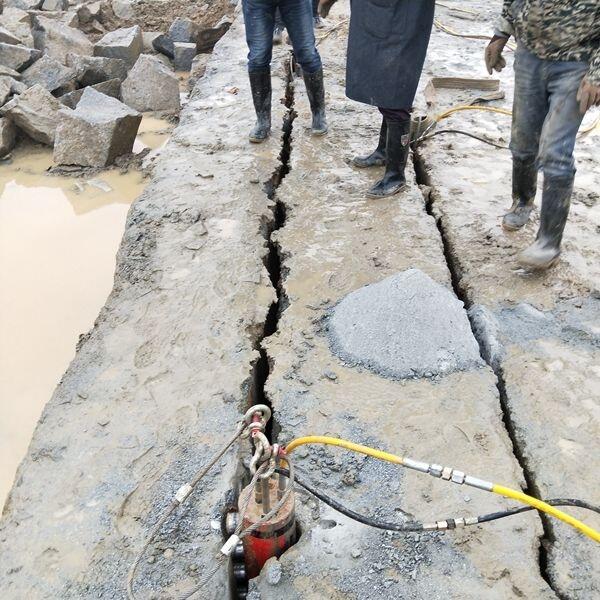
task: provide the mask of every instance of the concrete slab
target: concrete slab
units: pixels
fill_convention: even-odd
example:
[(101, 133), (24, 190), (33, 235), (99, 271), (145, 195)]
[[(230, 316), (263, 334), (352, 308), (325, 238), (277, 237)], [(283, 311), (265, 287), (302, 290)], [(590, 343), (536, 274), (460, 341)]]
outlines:
[[(279, 164), (280, 141), (277, 135), (259, 148), (247, 144), (247, 133), (253, 125), (250, 90), (241, 84), (237, 96), (227, 92), (231, 82), (246, 78), (243, 27), (239, 22), (215, 49), (208, 75), (196, 89), (157, 165), (147, 189), (131, 208), (117, 262), (115, 286), (92, 331), (83, 336), (75, 358), (44, 411), (0, 521), (1, 586), (4, 598), (124, 598), (125, 575), (149, 528), (178, 487), (223, 444), (246, 406), (252, 367), (257, 358), (255, 343), (274, 293), (262, 261), (265, 251), (262, 229), (270, 214), (264, 190), (257, 182), (267, 180)], [(225, 457), (190, 501), (179, 521), (169, 521), (150, 552), (153, 563), (142, 562), (138, 590), (143, 597), (186, 591), (205, 573), (219, 548), (222, 535), (211, 526), (232, 483), (237, 460), (234, 451)], [(204, 597), (222, 600), (227, 595), (224, 571), (214, 577)], [(281, 123), (282, 111), (275, 102), (274, 123)], [(274, 97), (282, 96), (282, 87), (274, 78)]]
[[(349, 368), (331, 353), (322, 325), (329, 308), (348, 293), (405, 269), (418, 268), (451, 291), (450, 277), (435, 221), (427, 214), (423, 196), (409, 172), (409, 189), (402, 195), (380, 201), (367, 200), (364, 193), (381, 171), (367, 172), (350, 167), (349, 158), (374, 146), (380, 122), (377, 110), (351, 103), (344, 97), (343, 80), (347, 26), (338, 22), (348, 15), (343, 4), (330, 13), (337, 27), (320, 45), (325, 64), (330, 133), (321, 139), (310, 136), (308, 103), (300, 80), (295, 87), (297, 117), (292, 131), (290, 171), (276, 193), (288, 216), (283, 227), (273, 234), (282, 260), (283, 311), (276, 333), (264, 342), (272, 369), (265, 390), (273, 406), (281, 443), (302, 435), (317, 434), (337, 436), (419, 459), (438, 461), (518, 487), (523, 479), (502, 420), (495, 376), (489, 368), (453, 373), (436, 382), (427, 379), (392, 381), (363, 369)], [(486, 527), (443, 534), (404, 536), (382, 532), (351, 521), (307, 496), (299, 502), (302, 539), (252, 583), (249, 598), (273, 599), (470, 598), (553, 598), (553, 594), (540, 575), (537, 557), (540, 520), (531, 514)], [(508, 502), (492, 495), (447, 484), (336, 449), (305, 447), (292, 454), (298, 469), (319, 488), (357, 511), (394, 522), (410, 514), (427, 521), (451, 515), (474, 515), (508, 506)]]
[[(505, 414), (532, 492), (549, 497), (577, 497), (599, 504), (596, 476), (600, 451), (598, 428), (600, 381), (593, 366), (598, 364), (598, 330), (589, 324), (600, 322), (600, 305), (595, 298), (600, 287), (600, 247), (597, 242), (600, 214), (597, 191), (600, 184), (597, 153), (598, 135), (579, 138), (576, 148), (578, 168), (572, 207), (565, 233), (563, 254), (558, 265), (545, 274), (532, 275), (517, 268), (515, 254), (532, 242), (538, 227), (540, 195), (532, 221), (521, 232), (507, 233), (501, 229), (501, 216), (511, 206), (511, 163), (509, 151), (496, 149), (462, 136), (441, 135), (423, 145), (421, 152), (432, 187), (432, 209), (440, 222), (461, 288), (471, 305), (471, 316), (489, 360), (503, 380)], [(600, 556), (593, 542), (552, 519), (545, 519), (546, 529), (541, 562), (546, 562), (545, 574), (560, 597), (579, 600), (600, 595)], [(422, 86), (432, 75), (471, 76), (482, 74), (482, 49), (478, 42), (437, 31), (433, 34)], [(507, 143), (510, 135), (510, 117), (476, 112), (456, 113), (440, 126), (465, 130)], [(500, 9), (500, 2), (488, 3), (478, 0), (468, 6), (477, 13), (467, 23), (441, 6), (437, 19), (455, 31), (482, 34), (491, 33), (490, 24)], [(491, 104), (510, 109), (513, 89), (512, 52), (507, 52), (508, 68), (498, 75), (507, 100)], [(467, 97), (450, 93), (438, 94), (438, 103), (430, 109), (435, 114), (456, 103), (464, 103)], [(594, 513), (569, 510), (598, 529), (600, 520)], [(585, 117), (584, 126), (598, 116), (597, 109)]]

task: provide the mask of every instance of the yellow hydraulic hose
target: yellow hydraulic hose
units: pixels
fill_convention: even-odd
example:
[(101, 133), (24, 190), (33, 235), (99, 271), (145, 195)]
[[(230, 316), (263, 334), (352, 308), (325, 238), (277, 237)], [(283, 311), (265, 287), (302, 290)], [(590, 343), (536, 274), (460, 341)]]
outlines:
[[(310, 444), (325, 444), (339, 447), (375, 458), (433, 474), (433, 468), (449, 472), (448, 476), (442, 478), (459, 483), (465, 483), (518, 501), (522, 503), (533, 507), (568, 524), (595, 541), (600, 543), (600, 533), (577, 519), (565, 513), (557, 508), (524, 493), (499, 485), (472, 478), (452, 469), (421, 463), (386, 452), (341, 439), (325, 436), (308, 436), (294, 439), (286, 446), (285, 451), (287, 455), (300, 446)], [(457, 475), (455, 480), (453, 473)]]
[(475, 110), (499, 113), (510, 116), (512, 115), (512, 111), (503, 108), (486, 106), (474, 105), (459, 105), (451, 108), (439, 114), (435, 117), (435, 121), (438, 122), (456, 112), (470, 110)]

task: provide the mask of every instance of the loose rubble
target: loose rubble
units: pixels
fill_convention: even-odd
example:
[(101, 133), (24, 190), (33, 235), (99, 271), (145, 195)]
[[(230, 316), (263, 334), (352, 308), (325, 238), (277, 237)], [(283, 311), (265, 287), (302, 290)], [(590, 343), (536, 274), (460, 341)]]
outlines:
[(62, 63), (66, 62), (66, 57), (68, 53), (75, 53), (83, 56), (92, 55), (94, 47), (91, 41), (81, 31), (58, 21), (42, 16), (36, 16), (33, 21), (33, 35), (35, 48), (42, 51), (46, 54)]
[(94, 55), (112, 58), (118, 58), (124, 60), (130, 67), (134, 64), (142, 52), (143, 48), (143, 41), (140, 27), (136, 25), (132, 27), (119, 29), (108, 33), (97, 42), (94, 47)]
[(0, 42), (0, 64), (16, 71), (21, 71), (29, 66), (43, 54), (39, 50), (20, 45), (9, 44)]
[(21, 82), (30, 87), (37, 84), (41, 85), (56, 96), (60, 96), (75, 89), (75, 71), (46, 54), (22, 72)]

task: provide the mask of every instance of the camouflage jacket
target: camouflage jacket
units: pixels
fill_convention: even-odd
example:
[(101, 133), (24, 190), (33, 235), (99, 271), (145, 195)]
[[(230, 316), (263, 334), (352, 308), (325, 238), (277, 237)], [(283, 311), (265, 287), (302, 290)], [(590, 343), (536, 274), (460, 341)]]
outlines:
[(497, 35), (514, 35), (517, 40), (525, 45), (529, 50), (542, 59), (564, 61), (585, 61), (590, 63), (588, 78), (592, 83), (600, 84), (600, 0), (504, 0), (501, 17), (494, 30)]

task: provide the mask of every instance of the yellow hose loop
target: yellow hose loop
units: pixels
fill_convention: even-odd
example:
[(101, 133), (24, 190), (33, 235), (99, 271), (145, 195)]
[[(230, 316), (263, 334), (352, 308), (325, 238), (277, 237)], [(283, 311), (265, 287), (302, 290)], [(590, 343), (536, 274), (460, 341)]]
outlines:
[(493, 112), (506, 115), (508, 116), (512, 116), (512, 111), (503, 108), (495, 107), (484, 106), (474, 105), (462, 105), (453, 107), (439, 114), (435, 117), (435, 121), (438, 122), (446, 118), (452, 114), (456, 112), (470, 110), (476, 110), (489, 112)]
[(568, 524), (593, 540), (600, 543), (600, 533), (577, 519), (565, 513), (557, 508), (546, 503), (540, 500), (518, 491), (500, 485), (494, 484), (492, 488), (492, 492), (518, 501), (524, 504), (527, 504)]
[[(540, 500), (518, 491), (493, 483), (491, 491), (495, 493), (518, 501), (522, 503), (533, 507), (568, 524), (596, 542), (600, 542), (600, 533), (577, 519), (550, 505)], [(294, 440), (287, 445), (285, 449), (286, 454), (290, 454), (295, 449), (302, 445), (313, 444), (323, 444), (339, 447), (375, 458), (404, 466), (403, 458), (393, 454), (341, 439), (325, 436), (306, 436)]]
[(358, 444), (341, 439), (325, 436), (306, 436), (294, 440), (287, 445), (285, 449), (287, 454), (290, 454), (293, 450), (302, 445), (311, 444), (322, 444), (335, 446), (344, 448), (355, 452), (360, 453), (382, 460), (401, 465), (403, 465), (403, 459), (399, 456)]

